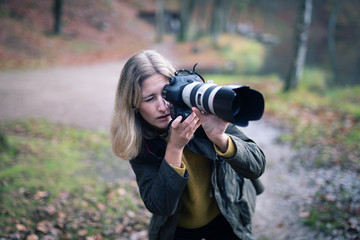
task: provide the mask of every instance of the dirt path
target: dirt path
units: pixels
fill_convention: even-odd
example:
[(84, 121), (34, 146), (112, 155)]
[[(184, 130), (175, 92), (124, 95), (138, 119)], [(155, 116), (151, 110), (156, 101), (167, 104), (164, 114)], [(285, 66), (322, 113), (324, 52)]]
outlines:
[(108, 129), (110, 119), (112, 111), (115, 91), (119, 74), (123, 64), (122, 62), (111, 63), (93, 66), (68, 68), (58, 68), (34, 70), (21, 72), (0, 72), (0, 120), (11, 119), (18, 119), (27, 117), (36, 118), (43, 118), (62, 123), (93, 129)]
[[(0, 122), (9, 119), (34, 118), (43, 118), (53, 121), (86, 128), (108, 130), (113, 106), (114, 96), (118, 78), (123, 62), (116, 62), (105, 64), (83, 67), (46, 69), (14, 72), (0, 72)], [(305, 187), (306, 181), (306, 174), (300, 166), (293, 170), (288, 166), (292, 152), (288, 146), (275, 144), (276, 138), (281, 132), (264, 119), (257, 122), (253, 122), (245, 130), (263, 149), (267, 157), (267, 169), (262, 178), (266, 188), (265, 192), (258, 197), (256, 212), (254, 218), (254, 231), (257, 237), (263, 239), (314, 239), (314, 235), (306, 228), (300, 224), (300, 218), (297, 208), (297, 203), (307, 200), (308, 193)]]
[(272, 124), (265, 119), (260, 121), (251, 123), (245, 130), (248, 134), (263, 150), (267, 158), (267, 164), (265, 172), (261, 178), (265, 186), (265, 192), (258, 197), (253, 223), (253, 230), (257, 237), (263, 239), (285, 240), (316, 239), (315, 233), (302, 225), (300, 215), (299, 204), (309, 200), (310, 191), (306, 188), (307, 180), (307, 174), (303, 167), (297, 164), (291, 163), (291, 158), (294, 153), (292, 149), (287, 145), (275, 143), (277, 138), (281, 133), (280, 130), (272, 126)]

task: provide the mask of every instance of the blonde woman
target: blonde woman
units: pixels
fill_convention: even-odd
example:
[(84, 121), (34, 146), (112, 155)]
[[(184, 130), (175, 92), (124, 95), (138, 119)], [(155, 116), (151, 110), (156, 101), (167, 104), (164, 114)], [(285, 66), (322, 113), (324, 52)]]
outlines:
[(192, 108), (193, 112), (184, 120), (179, 116), (172, 121), (170, 114), (169, 105), (162, 97), (162, 90), (176, 70), (163, 56), (153, 50), (146, 50), (136, 54), (129, 59), (122, 70), (116, 93), (116, 97), (111, 129), (113, 153), (124, 160), (129, 160), (136, 177), (142, 200), (149, 211), (153, 213), (148, 232), (149, 239), (254, 239), (251, 228), (251, 219), (255, 206), (256, 191), (251, 179), (257, 179), (264, 172), (266, 160), (264, 154), (257, 145), (234, 126), (213, 115), (201, 113), (197, 108)]

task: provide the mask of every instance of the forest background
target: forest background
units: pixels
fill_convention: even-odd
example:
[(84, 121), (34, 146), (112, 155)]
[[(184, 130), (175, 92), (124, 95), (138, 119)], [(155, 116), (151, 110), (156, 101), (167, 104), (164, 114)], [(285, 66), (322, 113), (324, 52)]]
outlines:
[[(312, 200), (301, 208), (305, 223), (328, 238), (358, 239), (360, 232), (360, 182), (359, 177), (360, 99), (359, 74), (360, 51), (360, 34), (359, 1), (342, 0), (286, 1), (247, 0), (241, 1), (200, 0), (175, 1), (103, 0), (53, 1), (37, 0), (0, 0), (0, 68), (2, 72), (17, 71), (63, 66), (79, 66), (121, 60), (144, 48), (158, 48), (180, 67), (190, 69), (195, 63), (199, 63), (197, 70), (210, 79), (216, 79), (218, 84), (235, 83), (248, 84), (264, 93), (266, 104), (265, 117), (284, 130), (278, 141), (292, 144), (297, 151), (294, 161), (300, 162), (307, 168), (323, 171)], [(20, 119), (0, 122), (0, 239), (33, 239), (49, 237), (100, 239), (117, 236), (141, 238), (149, 217), (138, 198), (133, 181), (100, 185), (91, 178), (92, 171), (75, 161), (82, 158), (103, 159), (109, 158), (108, 133), (100, 131), (91, 131), (41, 120)], [(298, 50), (301, 46), (306, 48), (302, 66), (292, 89), (285, 89), (286, 83), (294, 71)], [(307, 26), (305, 20), (309, 13), (311, 17)], [(50, 163), (44, 164), (47, 158), (54, 158)]]

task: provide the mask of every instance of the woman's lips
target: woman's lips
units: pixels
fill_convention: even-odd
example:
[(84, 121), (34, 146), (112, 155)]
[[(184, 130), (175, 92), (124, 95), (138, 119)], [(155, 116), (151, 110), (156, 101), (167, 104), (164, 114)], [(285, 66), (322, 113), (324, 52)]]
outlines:
[(171, 114), (167, 114), (162, 116), (161, 116), (157, 118), (157, 119), (161, 121), (166, 120), (167, 120), (170, 115)]

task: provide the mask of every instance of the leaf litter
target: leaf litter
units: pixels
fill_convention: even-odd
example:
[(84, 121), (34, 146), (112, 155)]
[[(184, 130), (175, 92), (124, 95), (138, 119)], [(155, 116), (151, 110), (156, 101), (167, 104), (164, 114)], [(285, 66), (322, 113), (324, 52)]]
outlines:
[[(136, 184), (133, 180), (128, 180), (112, 184), (111, 189), (107, 189), (108, 193), (104, 193), (106, 197), (102, 200), (86, 196), (80, 199), (78, 195), (63, 192), (57, 197), (52, 200), (48, 197), (51, 193), (44, 191), (38, 191), (31, 194), (24, 189), (20, 189), (12, 196), (17, 199), (16, 206), (23, 207), (31, 205), (30, 202), (36, 207), (28, 210), (26, 215), (24, 215), (20, 218), (15, 218), (16, 214), (10, 209), (0, 209), (1, 216), (7, 218), (7, 224), (0, 227), (0, 239), (25, 239), (29, 240), (36, 239), (75, 239), (80, 238), (89, 240), (106, 239), (147, 239), (147, 234), (146, 230), (151, 215), (144, 206), (138, 195)], [(88, 187), (86, 190), (89, 196), (94, 189)]]

